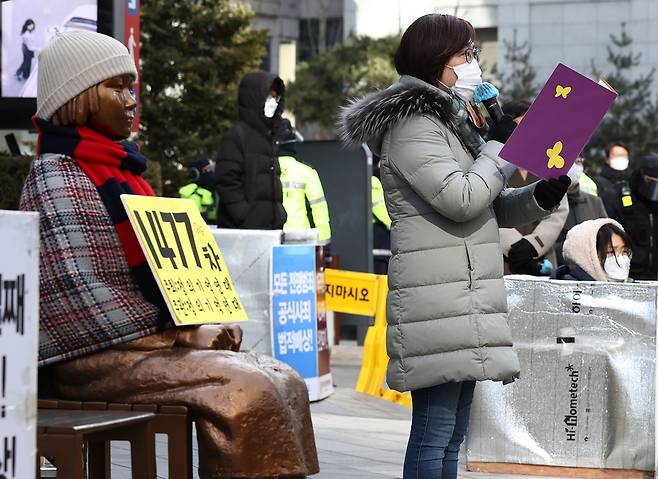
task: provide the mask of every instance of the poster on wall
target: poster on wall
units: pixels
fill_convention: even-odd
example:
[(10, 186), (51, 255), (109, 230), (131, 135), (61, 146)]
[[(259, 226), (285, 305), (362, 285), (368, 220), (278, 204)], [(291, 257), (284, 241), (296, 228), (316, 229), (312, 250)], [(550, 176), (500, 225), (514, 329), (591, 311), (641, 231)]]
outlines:
[(311, 402), (328, 397), (333, 391), (333, 386), (329, 363), (329, 354), (324, 295), (324, 284), (323, 271), (320, 281), (316, 258), (316, 245), (285, 245), (274, 247), (272, 252), (271, 287), (272, 348), (274, 357), (295, 369), (305, 380)]
[(140, 91), (140, 43), (140, 0), (125, 0), (124, 23), (124, 34), (123, 43), (128, 49), (131, 57), (133, 58), (138, 74), (134, 87), (134, 93), (137, 104), (135, 111), (135, 117), (133, 122), (132, 131), (139, 132), (140, 112), (140, 100), (141, 96)]
[(36, 423), (38, 336), (38, 306), (39, 300), (38, 279), (39, 257), (39, 218), (37, 213), (6, 211), (0, 209), (0, 479), (33, 479), (35, 475), (36, 451)]
[(7, 0), (0, 3), (2, 23), (1, 47), (2, 69), (1, 96), (7, 98), (36, 98), (37, 89), (38, 54), (53, 36), (58, 32), (77, 30), (97, 31), (97, 0)]

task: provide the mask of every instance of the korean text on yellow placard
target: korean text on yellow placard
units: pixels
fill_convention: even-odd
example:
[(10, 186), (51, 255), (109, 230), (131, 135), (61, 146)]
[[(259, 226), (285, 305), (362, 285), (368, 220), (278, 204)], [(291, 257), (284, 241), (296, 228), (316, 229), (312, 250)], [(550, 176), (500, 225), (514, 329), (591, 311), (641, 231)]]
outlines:
[(122, 200), (141, 247), (174, 319), (177, 325), (200, 324), (241, 321), (246, 320), (247, 316), (217, 244), (192, 200), (131, 195), (121, 195)]
[(332, 269), (325, 269), (326, 295), (326, 309), (334, 311), (369, 316), (374, 316), (377, 304), (377, 276), (373, 274), (338, 270)]

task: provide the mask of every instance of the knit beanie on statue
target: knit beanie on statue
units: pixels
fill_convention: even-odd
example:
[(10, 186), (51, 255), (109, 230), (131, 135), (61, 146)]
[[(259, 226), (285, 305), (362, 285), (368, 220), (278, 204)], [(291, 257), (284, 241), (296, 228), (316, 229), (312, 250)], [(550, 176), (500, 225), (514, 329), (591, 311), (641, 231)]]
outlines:
[(48, 121), (58, 109), (72, 99), (89, 88), (105, 80), (120, 75), (129, 74), (136, 78), (137, 73), (133, 59), (124, 45), (116, 39), (96, 32), (80, 31), (71, 31), (56, 34), (39, 55), (37, 97), (37, 117)]

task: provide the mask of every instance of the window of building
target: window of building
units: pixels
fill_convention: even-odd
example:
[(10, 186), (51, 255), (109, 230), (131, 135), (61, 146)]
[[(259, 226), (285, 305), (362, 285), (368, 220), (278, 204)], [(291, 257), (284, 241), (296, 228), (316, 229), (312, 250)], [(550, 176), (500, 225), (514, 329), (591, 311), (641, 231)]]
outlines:
[(498, 65), (498, 60), (499, 51), (498, 42), (498, 29), (494, 27), (492, 28), (482, 28), (476, 29), (476, 42), (481, 50), (480, 60), (479, 62), (485, 72), (491, 73), (493, 67)]
[(262, 59), (260, 67), (261, 71), (269, 72), (271, 68), (271, 58), (272, 40), (268, 35), (265, 46), (266, 50), (265, 54)]
[(333, 47), (334, 45), (342, 43), (343, 37), (343, 18), (328, 18), (327, 21), (327, 33), (326, 35), (327, 43), (326, 47), (329, 48)]
[[(300, 19), (299, 30), (298, 53), (298, 61), (304, 61), (308, 60), (322, 51), (342, 42), (343, 34), (343, 19), (339, 17), (324, 18), (326, 19), (311, 18)], [(324, 21), (324, 30), (322, 27), (321, 21)]]
[(298, 61), (307, 61), (318, 53), (319, 49), (319, 19), (315, 18), (310, 18), (308, 19), (300, 19), (299, 31), (298, 54)]

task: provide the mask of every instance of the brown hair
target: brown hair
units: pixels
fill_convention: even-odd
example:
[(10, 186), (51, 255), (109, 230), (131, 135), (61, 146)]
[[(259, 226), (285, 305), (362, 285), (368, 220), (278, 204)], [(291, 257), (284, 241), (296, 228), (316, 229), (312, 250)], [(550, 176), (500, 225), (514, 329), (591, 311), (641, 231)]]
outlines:
[(410, 75), (434, 85), (451, 57), (475, 41), (475, 31), (472, 25), (465, 20), (454, 16), (442, 14), (427, 14), (415, 20), (404, 33), (394, 57), (394, 64), (397, 71), (400, 75)]
[(53, 115), (50, 121), (56, 126), (81, 126), (86, 124), (91, 113), (97, 113), (100, 109), (100, 97), (98, 85), (94, 85), (81, 93), (60, 107)]

